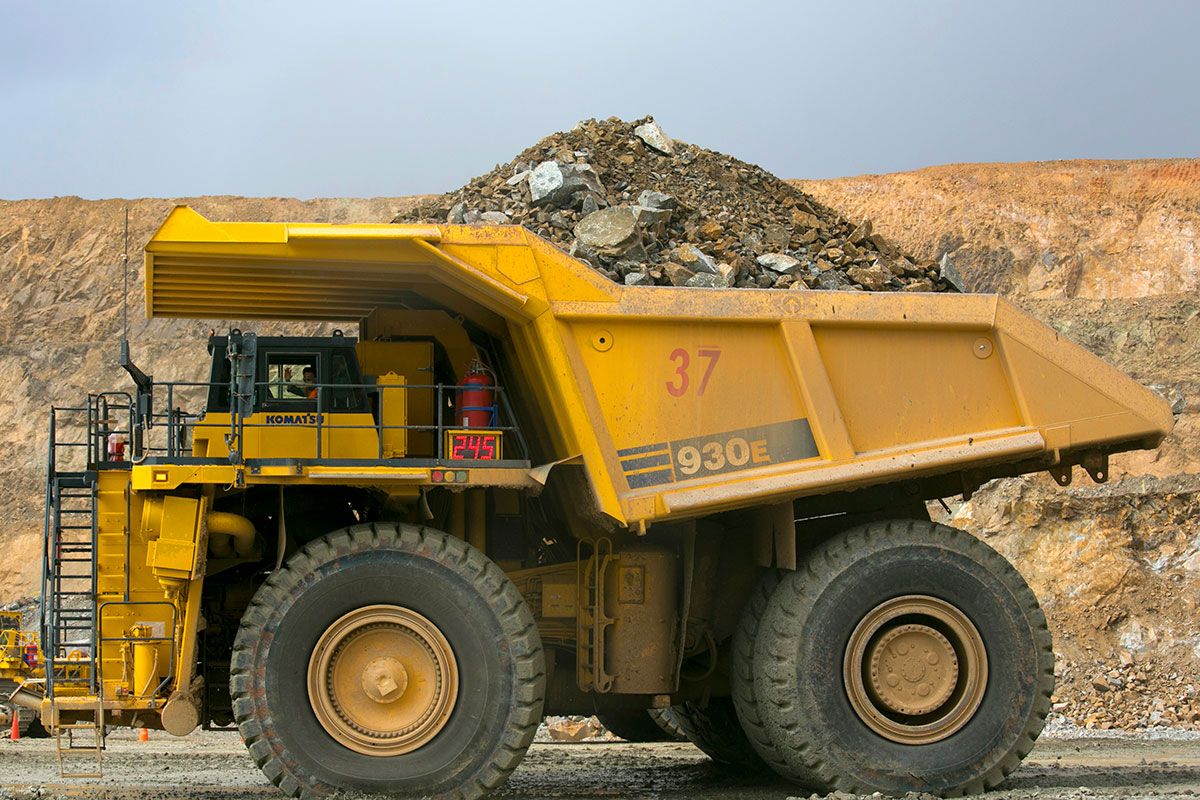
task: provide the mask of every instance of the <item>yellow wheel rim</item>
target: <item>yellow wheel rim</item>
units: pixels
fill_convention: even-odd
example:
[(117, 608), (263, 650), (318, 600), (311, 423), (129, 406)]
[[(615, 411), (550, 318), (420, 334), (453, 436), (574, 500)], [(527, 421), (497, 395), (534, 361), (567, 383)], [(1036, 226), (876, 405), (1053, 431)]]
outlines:
[(948, 737), (965, 725), (980, 707), (987, 682), (988, 660), (983, 640), (972, 622), (954, 605), (931, 596), (910, 595), (886, 601), (870, 611), (852, 632), (844, 657), (844, 682), (850, 704), (861, 720), (875, 732), (892, 741), (905, 744), (928, 744)]
[(427, 618), (409, 609), (388, 605), (373, 605), (354, 610), (334, 622), (320, 637), (309, 660), (307, 681), (310, 703), (320, 724), (334, 739), (355, 752), (382, 757), (404, 754), (416, 750), (434, 738), (448, 722), (457, 698), (459, 675), (454, 653), (447, 639)]

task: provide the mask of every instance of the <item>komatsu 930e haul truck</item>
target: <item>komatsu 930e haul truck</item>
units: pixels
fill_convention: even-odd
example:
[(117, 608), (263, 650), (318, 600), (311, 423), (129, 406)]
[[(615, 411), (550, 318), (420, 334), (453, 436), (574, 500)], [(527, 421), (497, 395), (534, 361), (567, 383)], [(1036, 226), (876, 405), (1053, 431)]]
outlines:
[(96, 771), (105, 726), (148, 727), (183, 736), (197, 727), (237, 725), (253, 759), (285, 794), (304, 798), (344, 791), (477, 799), (501, 784), (522, 759), (544, 714), (640, 715), (670, 707), (691, 740), (718, 761), (779, 774), (808, 789), (956, 794), (993, 787), (1029, 752), (1049, 710), (1054, 671), (1050, 636), (1039, 603), (1011, 564), (967, 532), (931, 522), (925, 502), (970, 493), (993, 478), (1047, 470), (1063, 485), (1078, 471), (1106, 481), (1110, 453), (1156, 446), (1173, 426), (1165, 401), (996, 296), (618, 286), (519, 226), (216, 223), (178, 207), (145, 248), (146, 307), (153, 317), (331, 322), (354, 334), (274, 338), (236, 329), (207, 340), (208, 381), (158, 382), (122, 355), (134, 388), (101, 390), (51, 415), (42, 640), (45, 677), (27, 680), (15, 696), (57, 733), (66, 772)]

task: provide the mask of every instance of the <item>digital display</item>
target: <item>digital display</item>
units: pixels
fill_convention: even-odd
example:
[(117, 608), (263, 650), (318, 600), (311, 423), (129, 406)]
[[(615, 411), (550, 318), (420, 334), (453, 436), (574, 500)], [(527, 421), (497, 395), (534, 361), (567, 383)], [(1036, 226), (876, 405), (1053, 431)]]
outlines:
[(450, 431), (447, 435), (447, 450), (450, 460), (501, 460), (501, 434), (497, 432), (484, 432)]

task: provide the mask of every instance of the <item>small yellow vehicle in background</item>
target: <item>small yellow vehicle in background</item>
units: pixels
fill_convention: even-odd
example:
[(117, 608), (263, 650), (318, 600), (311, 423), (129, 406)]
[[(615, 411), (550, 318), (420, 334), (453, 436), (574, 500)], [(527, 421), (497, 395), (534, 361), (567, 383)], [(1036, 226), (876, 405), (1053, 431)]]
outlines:
[[(7, 715), (17, 715), (17, 729), (20, 735), (44, 734), (34, 712), (28, 708), (11, 703), (9, 699), (22, 683), (43, 678), (42, 658), (37, 635), (22, 629), (23, 622), (21, 611), (0, 611), (0, 710)], [(11, 717), (3, 723), (3, 730), (9, 730)]]

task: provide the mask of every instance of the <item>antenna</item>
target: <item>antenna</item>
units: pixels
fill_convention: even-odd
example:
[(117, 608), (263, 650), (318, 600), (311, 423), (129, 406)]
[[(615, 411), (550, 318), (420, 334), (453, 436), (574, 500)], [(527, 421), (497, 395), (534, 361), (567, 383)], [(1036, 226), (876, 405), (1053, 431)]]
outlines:
[(123, 281), (122, 324), (123, 333), (122, 340), (124, 343), (128, 343), (128, 266), (129, 258), (128, 254), (129, 240), (129, 205), (125, 205), (124, 224), (123, 261), (122, 260)]
[(128, 337), (128, 289), (129, 204), (125, 208), (124, 231), (124, 241), (122, 265), (123, 272), (122, 337), (120, 345), (119, 364), (130, 376), (137, 387), (136, 416), (137, 421), (132, 432), (133, 440), (133, 452), (136, 461), (142, 454), (143, 430), (152, 427), (153, 422), (152, 407), (153, 380), (132, 362)]

